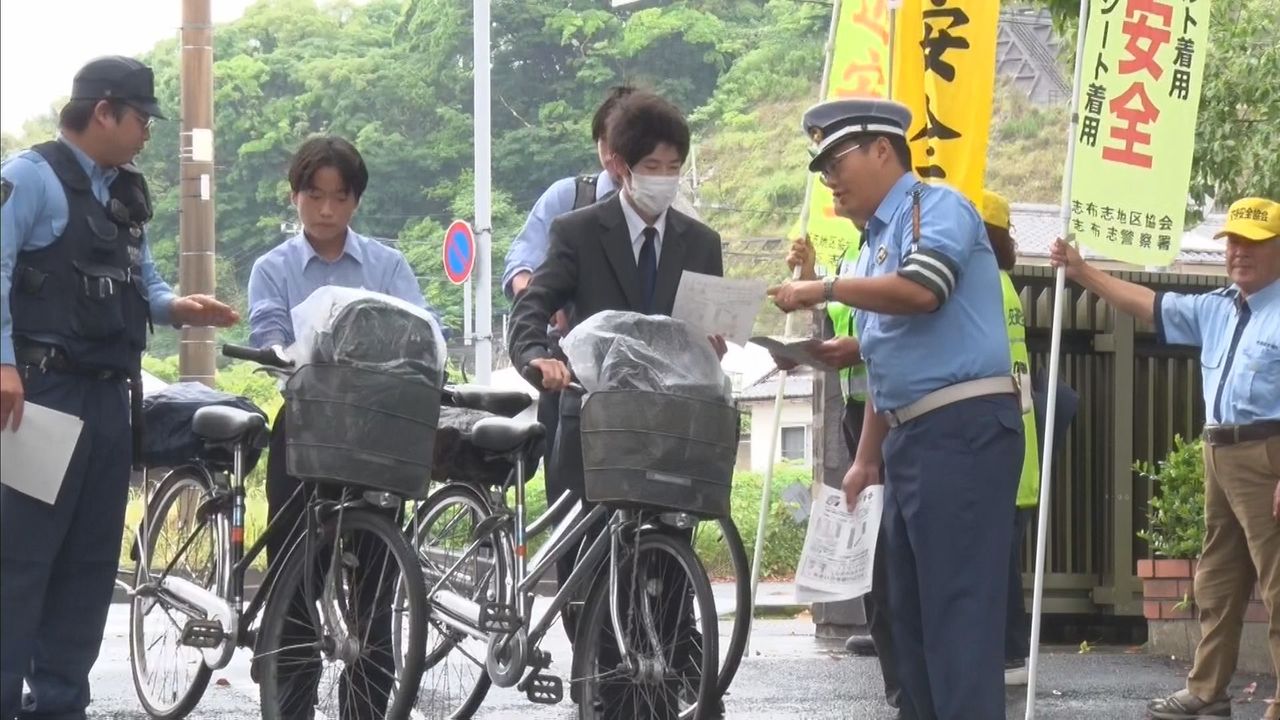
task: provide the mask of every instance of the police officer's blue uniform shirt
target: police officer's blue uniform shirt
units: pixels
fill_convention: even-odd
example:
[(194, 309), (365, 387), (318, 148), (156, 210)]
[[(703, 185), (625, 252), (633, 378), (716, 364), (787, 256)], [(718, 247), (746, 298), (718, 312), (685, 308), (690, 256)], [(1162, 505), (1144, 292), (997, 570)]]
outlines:
[(1236, 286), (1204, 294), (1159, 293), (1154, 308), (1157, 329), (1161, 340), (1168, 343), (1200, 346), (1207, 423), (1230, 425), (1280, 420), (1280, 281), (1273, 281), (1269, 286), (1245, 299)]
[[(18, 254), (23, 251), (34, 251), (51, 245), (66, 229), (69, 211), (65, 192), (53, 169), (42, 156), (31, 150), (26, 150), (7, 159), (0, 168), (0, 175), (13, 186), (0, 211), (0, 364), (15, 365), (10, 302), (11, 282)], [(159, 276), (144, 236), (141, 266), (153, 322), (164, 325), (171, 322), (171, 305), (176, 296), (169, 285)], [(116, 168), (103, 169), (66, 138), (59, 136), (58, 140), (69, 146), (90, 179), (93, 195), (104, 204), (110, 201), (109, 188), (119, 172)], [(47, 341), (53, 338), (31, 338)]]
[(294, 335), (290, 310), (306, 300), (317, 289), (327, 286), (362, 288), (393, 296), (419, 307), (427, 307), (417, 279), (402, 253), (377, 241), (358, 234), (348, 228), (343, 254), (331, 263), (319, 256), (301, 232), (254, 261), (248, 288), (249, 302), (250, 341), (255, 347), (287, 346), (293, 343)]
[[(922, 184), (908, 172), (890, 190), (863, 231), (866, 246), (858, 259), (858, 276), (871, 277), (900, 273), (923, 281), (939, 298), (942, 304), (931, 314), (895, 315), (858, 311), (854, 312), (875, 409), (881, 412), (901, 409), (942, 388), (965, 381), (1012, 375), (998, 267), (978, 211), (964, 196), (948, 187)], [(921, 187), (919, 246), (913, 259), (913, 188)]]
[[(550, 244), (549, 229), (554, 219), (573, 210), (577, 193), (576, 176), (558, 180), (549, 187), (536, 202), (520, 232), (514, 240), (507, 254), (501, 284), (507, 296), (512, 298), (511, 281), (519, 272), (533, 272), (545, 261)], [(608, 172), (601, 172), (596, 178), (596, 198), (603, 198), (617, 188)]]

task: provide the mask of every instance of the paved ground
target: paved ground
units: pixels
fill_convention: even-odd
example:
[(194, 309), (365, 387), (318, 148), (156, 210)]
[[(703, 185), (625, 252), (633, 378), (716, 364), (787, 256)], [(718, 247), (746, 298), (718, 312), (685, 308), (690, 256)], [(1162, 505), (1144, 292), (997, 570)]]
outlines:
[[(750, 656), (746, 658), (726, 704), (730, 720), (779, 720), (786, 717), (807, 720), (889, 720), (895, 716), (883, 703), (878, 665), (874, 659), (850, 657), (838, 644), (814, 639), (812, 622), (805, 616), (796, 619), (759, 621), (754, 631)], [(1134, 648), (1101, 648), (1082, 656), (1076, 648), (1049, 648), (1043, 657), (1036, 716), (1046, 720), (1099, 720), (1143, 718), (1146, 700), (1180, 687), (1186, 666), (1141, 654)], [(115, 605), (112, 609), (101, 656), (93, 676), (95, 700), (90, 709), (90, 717), (132, 720), (145, 718), (134, 692), (127, 658), (128, 605)], [(256, 686), (248, 676), (248, 652), (241, 651), (230, 666), (218, 674), (192, 717), (197, 719), (242, 720), (259, 717)], [(568, 720), (577, 716), (573, 705), (533, 706), (518, 692), (493, 690), (477, 717), (483, 720)], [(1234, 718), (1259, 719), (1272, 688), (1264, 677), (1240, 677), (1232, 688), (1237, 701)], [(567, 678), (568, 644), (557, 626), (545, 645), (557, 661), (552, 668)], [(1022, 718), (1025, 710), (1025, 691), (1009, 692), (1008, 718)], [(790, 602), (784, 588), (772, 592), (775, 605)], [(1257, 691), (1247, 694), (1247, 684), (1257, 681)]]

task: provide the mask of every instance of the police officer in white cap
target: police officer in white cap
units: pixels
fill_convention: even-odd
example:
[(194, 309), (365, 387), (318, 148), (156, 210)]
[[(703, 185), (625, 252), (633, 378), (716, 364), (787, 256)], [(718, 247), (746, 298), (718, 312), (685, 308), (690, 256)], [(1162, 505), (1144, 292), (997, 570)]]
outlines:
[(902, 717), (918, 720), (986, 720), (1005, 717), (1004, 638), (1007, 573), (1016, 491), (1024, 453), (1019, 388), (1012, 375), (997, 264), (978, 211), (964, 196), (949, 187), (924, 184), (914, 175), (906, 136), (911, 110), (893, 101), (862, 99), (825, 102), (808, 110), (802, 125), (815, 144), (810, 168), (832, 189), (837, 213), (856, 223), (867, 245), (852, 276), (790, 282), (768, 291), (785, 312), (835, 300), (853, 307), (871, 392), (856, 458), (843, 483), (851, 503), (866, 486), (880, 483), (883, 466), (886, 490), (885, 522), (892, 632), (902, 690)]

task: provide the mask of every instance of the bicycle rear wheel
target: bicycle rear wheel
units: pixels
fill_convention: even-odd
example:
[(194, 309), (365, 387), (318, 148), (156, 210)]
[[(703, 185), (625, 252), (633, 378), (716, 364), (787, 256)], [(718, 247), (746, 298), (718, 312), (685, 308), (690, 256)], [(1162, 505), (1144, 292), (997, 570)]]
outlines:
[[(425, 648), (425, 599), (423, 590), (396, 593), (396, 588), (423, 588), (421, 570), (405, 536), (388, 516), (369, 510), (343, 510), (327, 519), (319, 538), (299, 543), (288, 556), (268, 597), (255, 655), (260, 686), (262, 716), (268, 720), (307, 716), (408, 718), (417, 694)], [(393, 627), (403, 635), (393, 643)]]
[[(573, 682), (579, 686), (580, 718), (587, 720), (619, 720), (642, 717), (653, 720), (699, 720), (709, 716), (717, 693), (718, 636), (714, 600), (706, 572), (688, 542), (659, 532), (642, 532), (637, 543), (609, 560), (616, 564), (617, 586), (611, 589), (609, 566), (604, 566), (588, 596), (579, 626), (575, 649)], [(617, 592), (617, 621), (630, 652), (630, 662), (620, 657), (611, 604)], [(697, 633), (689, 633), (689, 615), (693, 619)]]
[(719, 674), (717, 689), (720, 696), (727, 694), (741, 662), (750, 631), (751, 619), (750, 563), (740, 533), (731, 517), (702, 521), (694, 530), (692, 544), (712, 580), (718, 618), (719, 640)]
[[(138, 557), (134, 580), (135, 589), (159, 582), (164, 577), (180, 578), (225, 597), (230, 550), (225, 514), (205, 512), (206, 505), (212, 498), (212, 483), (203, 469), (193, 466), (173, 470), (161, 482), (146, 511), (143, 551), (147, 562)], [(189, 616), (167, 602), (163, 596), (146, 593), (134, 597), (130, 606), (130, 665), (137, 695), (148, 715), (167, 720), (185, 717), (200, 700), (212, 675), (199, 649), (182, 644), (182, 635)]]

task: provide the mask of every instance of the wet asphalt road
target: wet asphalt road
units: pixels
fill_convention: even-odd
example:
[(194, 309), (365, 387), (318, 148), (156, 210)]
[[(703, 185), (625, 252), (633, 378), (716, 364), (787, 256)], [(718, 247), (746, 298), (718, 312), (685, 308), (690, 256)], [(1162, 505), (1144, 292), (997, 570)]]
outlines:
[[(754, 632), (750, 657), (745, 659), (725, 706), (730, 720), (773, 720), (782, 718), (891, 720), (896, 715), (884, 704), (877, 660), (848, 656), (838, 644), (815, 640), (810, 619), (758, 621)], [(1132, 648), (1103, 648), (1081, 655), (1076, 648), (1051, 648), (1042, 657), (1036, 717), (1048, 720), (1090, 720), (1144, 718), (1147, 699), (1181, 688), (1187, 666), (1138, 653)], [(129, 666), (127, 640), (128, 605), (113, 605), (99, 661), (92, 677), (95, 701), (89, 710), (90, 717), (117, 720), (141, 720), (147, 717), (135, 697)], [(248, 652), (241, 650), (228, 668), (219, 672), (191, 718), (215, 720), (247, 720), (258, 717), (257, 687), (248, 675)], [(568, 720), (577, 716), (569, 701), (557, 706), (531, 705), (520, 692), (494, 689), (477, 717), (483, 720)], [(1264, 700), (1274, 690), (1265, 677), (1238, 677), (1232, 689), (1237, 701), (1234, 718), (1252, 720), (1262, 717)], [(568, 646), (557, 626), (545, 645), (556, 660), (552, 668), (567, 678)], [(1009, 692), (1007, 718), (1023, 718), (1025, 705), (1025, 689)], [(1257, 691), (1246, 695), (1247, 684), (1257, 681)]]

